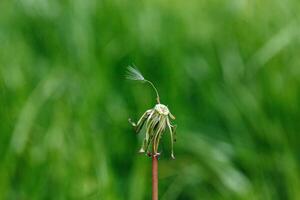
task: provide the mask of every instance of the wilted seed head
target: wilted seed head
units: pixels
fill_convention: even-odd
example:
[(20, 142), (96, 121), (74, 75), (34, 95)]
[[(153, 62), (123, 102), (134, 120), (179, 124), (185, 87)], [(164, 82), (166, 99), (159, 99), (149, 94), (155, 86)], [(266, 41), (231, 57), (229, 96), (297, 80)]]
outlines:
[[(155, 91), (157, 95), (157, 103), (153, 108), (146, 111), (142, 116), (136, 124), (130, 120), (129, 121), (135, 129), (138, 134), (144, 127), (146, 133), (140, 152), (142, 153), (146, 152), (148, 156), (149, 155), (153, 155), (155, 156), (159, 155), (158, 150), (160, 140), (164, 132), (166, 127), (168, 127), (170, 133), (171, 141), (171, 146), (172, 150), (171, 157), (175, 159), (173, 152), (173, 144), (176, 140), (175, 136), (176, 130), (176, 126), (171, 124), (170, 119), (176, 119), (171, 113), (168, 108), (168, 107), (160, 103), (159, 96), (158, 92), (153, 83), (144, 78), (144, 76), (136, 69), (132, 67), (128, 67), (127, 78), (131, 80), (143, 81), (148, 83), (152, 86)], [(148, 149), (152, 147), (152, 151)]]
[(162, 115), (167, 115), (165, 116), (169, 115), (170, 112), (169, 111), (168, 107), (162, 104), (156, 104), (154, 108), (158, 113)]

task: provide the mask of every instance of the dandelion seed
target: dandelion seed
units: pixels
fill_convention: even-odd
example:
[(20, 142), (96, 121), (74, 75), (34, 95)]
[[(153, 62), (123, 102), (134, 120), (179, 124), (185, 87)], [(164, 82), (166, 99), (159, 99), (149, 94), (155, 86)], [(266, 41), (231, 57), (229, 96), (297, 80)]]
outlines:
[(131, 66), (129, 66), (128, 69), (126, 76), (126, 78), (130, 80), (141, 81), (145, 81), (145, 79), (141, 73), (138, 69), (134, 68)]

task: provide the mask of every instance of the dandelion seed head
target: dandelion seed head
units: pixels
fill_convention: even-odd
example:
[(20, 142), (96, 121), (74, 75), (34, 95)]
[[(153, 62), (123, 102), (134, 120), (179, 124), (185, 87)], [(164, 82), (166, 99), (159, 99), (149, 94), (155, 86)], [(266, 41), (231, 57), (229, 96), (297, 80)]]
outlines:
[(157, 105), (153, 108), (158, 112), (160, 113), (158, 114), (165, 115), (169, 115), (170, 112), (169, 111), (168, 107), (162, 104), (155, 104)]
[(171, 119), (176, 119), (171, 113), (167, 106), (160, 103), (159, 95), (156, 88), (152, 82), (144, 78), (140, 71), (134, 67), (130, 66), (127, 69), (126, 78), (132, 80), (144, 82), (148, 83), (155, 91), (157, 96), (156, 101), (157, 99), (157, 103), (153, 108), (146, 111), (136, 123), (132, 122), (129, 118), (129, 121), (135, 129), (136, 133), (143, 132), (145, 131), (145, 137), (143, 141), (142, 146), (139, 152), (142, 153), (146, 153), (147, 155), (155, 157), (160, 155), (158, 151), (160, 140), (167, 127), (170, 133), (171, 143), (171, 157), (174, 158), (173, 148), (173, 144), (176, 140), (175, 136), (176, 126), (171, 124)]

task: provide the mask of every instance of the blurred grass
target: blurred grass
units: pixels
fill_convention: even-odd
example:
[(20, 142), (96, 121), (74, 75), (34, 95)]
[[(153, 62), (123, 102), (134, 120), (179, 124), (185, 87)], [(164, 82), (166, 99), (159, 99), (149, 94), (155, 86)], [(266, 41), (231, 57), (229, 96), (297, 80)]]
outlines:
[(127, 121), (129, 117), (136, 119), (147, 109), (153, 106), (155, 98), (151, 90), (142, 85), (124, 81), (125, 66), (135, 63), (144, 74), (156, 84), (164, 102), (177, 117), (178, 131), (178, 141), (175, 146), (176, 161), (169, 160), (168, 136), (164, 140), (160, 165), (160, 197), (167, 200), (178, 199), (253, 199), (258, 200), (299, 199), (300, 177), (299, 171), (300, 67), (299, 13), (300, 5), (297, 0), (253, 1), (240, 0), (222, 1), (168, 1), (164, 0), (138, 1), (104, 0), (100, 1), (16, 0), (1, 0), (0, 5), (0, 122), (0, 199), (101, 199), (110, 200), (129, 199), (133, 200), (150, 199), (150, 160), (144, 156), (136, 154), (141, 142), (133, 133)]

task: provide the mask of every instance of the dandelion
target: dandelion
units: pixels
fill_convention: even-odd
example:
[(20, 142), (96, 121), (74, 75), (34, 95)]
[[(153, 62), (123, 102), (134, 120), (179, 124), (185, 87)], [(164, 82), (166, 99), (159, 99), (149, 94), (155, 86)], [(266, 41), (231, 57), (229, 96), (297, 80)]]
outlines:
[(146, 152), (147, 155), (152, 157), (152, 200), (158, 200), (158, 157), (160, 154), (158, 151), (160, 140), (165, 131), (166, 128), (168, 128), (170, 133), (171, 143), (171, 157), (175, 160), (173, 149), (173, 145), (176, 140), (175, 136), (176, 130), (176, 125), (171, 125), (171, 119), (176, 119), (171, 113), (167, 106), (160, 103), (160, 98), (158, 92), (156, 88), (152, 82), (144, 78), (140, 71), (132, 67), (128, 67), (128, 69), (126, 77), (131, 80), (138, 81), (149, 84), (155, 91), (157, 104), (153, 108), (146, 111), (140, 118), (137, 123), (133, 122), (130, 118), (129, 121), (135, 129), (136, 133), (140, 133), (143, 130), (145, 130), (145, 137), (139, 152), (144, 153)]
[(150, 156), (159, 156), (160, 154), (158, 151), (160, 140), (167, 127), (170, 133), (171, 143), (171, 156), (174, 160), (175, 158), (173, 149), (173, 145), (176, 140), (175, 136), (176, 132), (176, 125), (171, 125), (171, 119), (174, 120), (175, 118), (170, 111), (166, 105), (160, 103), (160, 98), (157, 90), (153, 83), (148, 80), (144, 78), (140, 71), (132, 67), (128, 67), (126, 78), (131, 80), (138, 81), (150, 84), (153, 89), (155, 90), (157, 103), (153, 108), (146, 111), (140, 118), (137, 123), (133, 122), (130, 118), (129, 121), (135, 129), (136, 133), (140, 133), (145, 126), (145, 137), (139, 152), (141, 153), (145, 153)]

